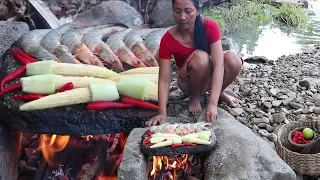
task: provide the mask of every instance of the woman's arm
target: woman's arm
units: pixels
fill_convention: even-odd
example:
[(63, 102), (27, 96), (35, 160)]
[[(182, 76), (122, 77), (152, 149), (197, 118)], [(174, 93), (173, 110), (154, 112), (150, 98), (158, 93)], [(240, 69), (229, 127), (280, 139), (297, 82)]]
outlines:
[(160, 65), (159, 72), (158, 90), (159, 108), (158, 115), (154, 116), (153, 118), (146, 122), (146, 126), (154, 126), (158, 124), (158, 123), (161, 124), (165, 123), (167, 119), (167, 108), (166, 110), (168, 100), (169, 92), (169, 88), (171, 80), (171, 60), (167, 59), (161, 59), (159, 65)]
[(221, 43), (221, 40), (219, 40), (214, 43), (210, 45), (211, 54), (213, 70), (212, 78), (211, 91), (210, 98), (207, 109), (207, 120), (212, 121), (216, 119), (217, 113), (217, 106), (219, 98), (222, 88), (224, 72), (224, 66), (223, 51)]
[(159, 114), (166, 114), (166, 109), (168, 100), (169, 92), (169, 88), (171, 80), (171, 60), (162, 60), (161, 58), (160, 62), (159, 75), (158, 90), (159, 108)]

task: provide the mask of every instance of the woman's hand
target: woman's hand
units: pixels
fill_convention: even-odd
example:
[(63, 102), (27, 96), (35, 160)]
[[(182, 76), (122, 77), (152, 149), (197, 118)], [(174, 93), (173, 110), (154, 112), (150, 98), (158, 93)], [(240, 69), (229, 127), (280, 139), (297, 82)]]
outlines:
[(217, 117), (217, 105), (212, 104), (208, 104), (208, 105), (206, 109), (206, 118), (207, 122), (212, 122), (216, 121)]
[(152, 118), (148, 121), (146, 122), (146, 126), (148, 126), (148, 127), (157, 125), (158, 123), (161, 124), (165, 123), (167, 120), (167, 114), (163, 113), (161, 113), (157, 115)]

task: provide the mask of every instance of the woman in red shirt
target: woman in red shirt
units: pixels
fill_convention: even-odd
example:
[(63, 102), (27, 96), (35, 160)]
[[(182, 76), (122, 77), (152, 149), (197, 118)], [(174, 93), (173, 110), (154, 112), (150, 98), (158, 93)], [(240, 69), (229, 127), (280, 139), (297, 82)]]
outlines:
[(159, 87), (158, 91), (159, 97), (159, 113), (146, 123), (147, 126), (166, 123), (167, 117), (166, 110), (168, 99), (169, 89), (171, 77), (171, 57), (173, 56), (179, 71), (178, 82), (179, 88), (185, 93), (190, 94), (189, 103), (189, 111), (193, 114), (199, 114), (202, 110), (200, 102), (201, 94), (205, 93), (208, 89), (211, 89), (210, 98), (206, 111), (206, 117), (207, 121), (211, 122), (217, 118), (217, 108), (218, 100), (223, 101), (234, 107), (239, 102), (236, 98), (229, 95), (224, 92), (225, 88), (233, 82), (237, 76), (241, 68), (243, 61), (235, 51), (223, 51), (220, 38), (221, 37), (220, 30), (218, 23), (210, 19), (201, 17), (199, 10), (199, 0), (172, 0), (174, 18), (177, 24), (169, 29), (164, 35), (161, 40), (159, 51), (160, 62), (159, 79)]

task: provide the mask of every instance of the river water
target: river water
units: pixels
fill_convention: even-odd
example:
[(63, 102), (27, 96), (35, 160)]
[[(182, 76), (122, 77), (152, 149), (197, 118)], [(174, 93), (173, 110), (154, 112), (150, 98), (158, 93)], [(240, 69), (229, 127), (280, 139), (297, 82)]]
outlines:
[(275, 60), (282, 55), (286, 55), (298, 53), (302, 51), (311, 47), (316, 44), (320, 44), (320, 0), (314, 1), (314, 0), (309, 1), (309, 5), (308, 9), (312, 10), (316, 14), (311, 16), (310, 15), (310, 20), (313, 25), (312, 29), (308, 31), (289, 31), (287, 27), (277, 27), (269, 25), (265, 26), (257, 27), (253, 25), (247, 25), (239, 32), (232, 37), (237, 43), (239, 47), (240, 54), (245, 58), (253, 56), (264, 56), (270, 59)]

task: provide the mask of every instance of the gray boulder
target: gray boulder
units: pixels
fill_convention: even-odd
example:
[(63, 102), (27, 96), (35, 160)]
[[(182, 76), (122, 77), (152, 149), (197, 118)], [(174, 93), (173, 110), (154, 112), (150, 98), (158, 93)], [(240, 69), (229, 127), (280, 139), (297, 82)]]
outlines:
[[(27, 24), (23, 22), (13, 22), (1, 21), (0, 24), (0, 43), (1, 41), (0, 50), (0, 54), (1, 56), (3, 55), (5, 51), (7, 51), (12, 44), (13, 43), (19, 39), (22, 35), (29, 31), (29, 28)], [(1, 67), (2, 61), (2, 57), (1, 59), (0, 63), (0, 67)]]
[(141, 139), (142, 135), (146, 132), (147, 128), (134, 128), (130, 133), (126, 142), (125, 149), (124, 149), (122, 161), (118, 169), (118, 180), (128, 180), (126, 179), (135, 180), (142, 180), (147, 179), (146, 174), (148, 173), (147, 170), (147, 163), (148, 159), (141, 153), (140, 149), (141, 143)]
[(158, 0), (157, 5), (153, 8), (151, 13), (149, 16), (149, 21), (150, 27), (154, 28), (161, 27), (167, 27), (171, 26), (175, 24), (175, 21), (173, 17), (172, 7), (172, 3), (171, 0)]
[(129, 27), (136, 26), (140, 26), (144, 24), (142, 15), (138, 13), (135, 9), (128, 4), (124, 2), (120, 1), (105, 1), (91, 9), (88, 10), (78, 15), (74, 21), (76, 22), (83, 23), (89, 26), (94, 25), (104, 24), (111, 23), (120, 23), (125, 25)]
[[(239, 179), (254, 180), (296, 180), (296, 175), (292, 169), (283, 161), (271, 147), (271, 146), (260, 137), (252, 132), (251, 130), (239, 122), (231, 115), (222, 109), (218, 109), (218, 118), (214, 130), (217, 137), (217, 145), (208, 158), (205, 163), (205, 180), (235, 180)], [(202, 113), (198, 121), (205, 121), (204, 113)]]

